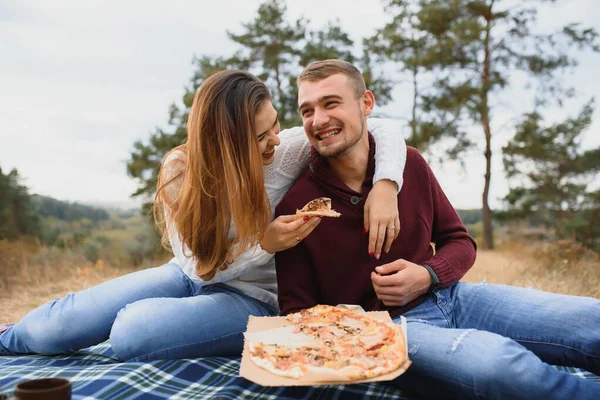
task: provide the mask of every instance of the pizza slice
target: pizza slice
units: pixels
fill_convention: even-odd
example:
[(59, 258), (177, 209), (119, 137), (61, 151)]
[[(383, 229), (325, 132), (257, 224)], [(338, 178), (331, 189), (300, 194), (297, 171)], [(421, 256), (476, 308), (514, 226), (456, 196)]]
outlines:
[(309, 216), (334, 217), (340, 217), (342, 215), (331, 208), (331, 199), (326, 197), (321, 197), (313, 200), (309, 202), (300, 210), (296, 211), (296, 217)]

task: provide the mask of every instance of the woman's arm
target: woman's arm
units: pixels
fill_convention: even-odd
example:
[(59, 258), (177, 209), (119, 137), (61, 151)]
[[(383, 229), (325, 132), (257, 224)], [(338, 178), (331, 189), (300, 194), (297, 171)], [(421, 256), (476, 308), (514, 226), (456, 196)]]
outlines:
[(401, 132), (402, 125), (399, 120), (376, 118), (368, 118), (368, 127), (376, 142), (375, 167), (375, 173), (373, 179), (374, 183), (384, 179), (391, 180), (397, 184), (397, 192), (399, 193), (403, 184), (403, 177), (406, 160), (407, 149), (406, 144)]

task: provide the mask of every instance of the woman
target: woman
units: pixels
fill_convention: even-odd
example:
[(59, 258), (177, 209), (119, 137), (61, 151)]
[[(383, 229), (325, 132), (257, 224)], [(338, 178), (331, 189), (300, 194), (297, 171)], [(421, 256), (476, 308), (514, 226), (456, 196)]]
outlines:
[[(164, 211), (164, 237), (169, 239), (175, 258), (166, 265), (129, 274), (77, 293), (53, 300), (27, 314), (23, 319), (0, 334), (0, 354), (8, 355), (32, 353), (51, 354), (70, 352), (110, 339), (115, 354), (123, 360), (138, 361), (213, 356), (240, 355), (244, 332), (249, 315), (268, 316), (277, 315), (276, 284), (273, 253), (294, 246), (320, 224), (318, 218), (305, 220), (286, 215), (269, 223), (274, 208), (298, 175), (307, 165), (310, 147), (301, 127), (281, 132), (266, 86), (251, 74), (240, 71), (222, 71), (206, 79), (195, 95), (188, 121), (188, 142), (169, 153), (161, 167), (155, 204), (157, 215)], [(379, 198), (367, 200), (370, 210), (396, 210), (396, 185), (384, 180), (376, 183), (372, 193)], [(375, 180), (381, 180), (381, 170), (392, 170), (395, 182), (401, 183), (405, 159), (382, 152)], [(398, 133), (390, 131), (384, 136), (371, 126), (381, 145), (405, 155), (405, 143)], [(397, 224), (397, 213), (388, 212), (382, 217), (367, 217), (374, 238), (390, 224)], [(381, 159), (385, 156), (391, 159), (389, 163)]]

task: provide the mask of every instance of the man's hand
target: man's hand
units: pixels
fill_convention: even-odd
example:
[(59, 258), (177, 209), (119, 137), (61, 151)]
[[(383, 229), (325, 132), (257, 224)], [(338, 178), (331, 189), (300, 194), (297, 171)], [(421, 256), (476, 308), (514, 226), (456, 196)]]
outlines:
[(268, 227), (260, 242), (261, 248), (272, 254), (276, 252), (285, 250), (294, 246), (311, 233), (321, 221), (321, 217), (298, 217), (295, 215), (281, 215), (271, 222)]
[(371, 273), (371, 277), (374, 289), (377, 296), (386, 306), (403, 306), (428, 291), (432, 283), (432, 279), (427, 269), (417, 264), (401, 259), (375, 268), (376, 271)]
[(392, 242), (398, 237), (400, 230), (400, 225), (398, 207), (398, 187), (396, 183), (387, 179), (383, 179), (375, 183), (369, 194), (365, 203), (364, 212), (364, 225), (365, 233), (369, 231), (369, 243), (368, 250), (369, 254), (379, 260), (383, 248), (386, 253), (389, 252)]

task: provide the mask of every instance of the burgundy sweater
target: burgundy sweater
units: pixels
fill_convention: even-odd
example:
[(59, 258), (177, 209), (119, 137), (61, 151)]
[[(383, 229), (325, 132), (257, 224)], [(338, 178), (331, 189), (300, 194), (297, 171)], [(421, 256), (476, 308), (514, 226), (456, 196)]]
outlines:
[[(387, 310), (393, 318), (426, 300), (427, 293), (401, 307), (387, 307), (376, 297), (370, 276), (375, 267), (402, 258), (417, 264), (427, 264), (434, 270), (442, 288), (460, 280), (475, 261), (476, 245), (443, 192), (431, 169), (418, 151), (413, 148), (408, 148), (403, 187), (398, 196), (399, 214), (401, 226), (400, 234), (388, 253), (383, 252), (379, 260), (368, 255), (368, 234), (363, 234), (363, 211), (364, 203), (371, 188), (374, 169), (375, 142), (370, 135), (370, 150), (367, 174), (360, 193), (351, 189), (338, 178), (325, 159), (313, 150), (310, 166), (288, 192), (276, 209), (276, 216), (293, 214), (310, 200), (323, 196), (332, 198), (332, 207), (343, 215), (338, 218), (324, 218), (316, 229), (296, 246), (276, 254), (276, 261), (279, 303), (282, 315), (319, 304), (360, 304), (366, 311)], [(435, 256), (429, 242), (436, 243), (436, 252)]]

